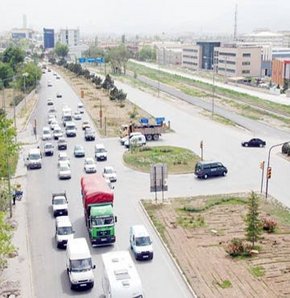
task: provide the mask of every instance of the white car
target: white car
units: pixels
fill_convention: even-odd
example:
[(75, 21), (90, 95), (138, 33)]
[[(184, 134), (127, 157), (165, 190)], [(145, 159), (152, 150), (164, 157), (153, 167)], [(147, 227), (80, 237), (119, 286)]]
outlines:
[[(122, 139), (121, 137), (120, 140), (121, 145), (125, 145), (124, 144), (129, 138), (128, 134), (126, 137), (125, 135)], [(130, 134), (130, 138), (136, 135), (140, 135), (143, 133), (139, 132), (133, 132), (131, 133)]]
[(53, 136), (55, 140), (58, 140), (59, 137), (63, 137), (63, 132), (59, 125), (57, 125), (56, 127), (55, 125), (53, 132)]
[(54, 105), (54, 102), (50, 97), (47, 101), (47, 105), (52, 106), (50, 105)]
[(103, 172), (103, 176), (104, 178), (109, 180), (111, 182), (115, 182), (117, 181), (117, 177), (116, 172), (113, 167), (109, 166), (108, 166), (104, 168)]
[(79, 102), (81, 103), (78, 103), (77, 108), (78, 112), (82, 114), (84, 113), (84, 108), (83, 103)]
[(56, 95), (57, 98), (61, 98), (62, 96), (63, 95), (59, 92), (57, 92)]
[(71, 171), (70, 167), (67, 162), (62, 162), (59, 167), (59, 170), (58, 175), (59, 179), (70, 179), (71, 177)]
[(77, 120), (81, 120), (82, 118), (81, 114), (79, 112), (75, 112), (74, 115), (74, 119)]
[(57, 120), (56, 119), (52, 119), (51, 124), (50, 122), (50, 127), (53, 131), (58, 125), (59, 127)]
[(49, 127), (43, 127), (42, 139), (43, 141), (50, 140), (52, 139), (52, 135), (50, 131)]
[(95, 173), (97, 172), (95, 160), (92, 158), (85, 158), (84, 167), (85, 172), (88, 173)]
[(50, 124), (53, 119), (56, 120), (56, 116), (52, 114), (49, 114), (48, 117), (48, 124)]
[(62, 162), (66, 162), (70, 167), (70, 160), (66, 152), (62, 151), (63, 152), (59, 152), (58, 159), (58, 167), (60, 167), (60, 165)]

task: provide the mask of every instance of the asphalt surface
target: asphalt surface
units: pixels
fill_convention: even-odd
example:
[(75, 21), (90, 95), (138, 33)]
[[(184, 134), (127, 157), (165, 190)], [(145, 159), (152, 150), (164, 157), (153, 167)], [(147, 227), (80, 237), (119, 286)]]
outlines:
[[(139, 202), (140, 198), (151, 198), (152, 196), (149, 191), (149, 175), (135, 172), (125, 167), (122, 162), (122, 155), (125, 149), (120, 145), (117, 138), (99, 140), (98, 136), (95, 142), (85, 142), (81, 125), (82, 121), (76, 121), (78, 129), (77, 138), (67, 138), (68, 144), (68, 154), (71, 160), (72, 179), (60, 181), (57, 176), (57, 148), (53, 157), (44, 157), (42, 169), (28, 171), (27, 178), (27, 192), (28, 228), (31, 253), (34, 293), (36, 297), (63, 297), (74, 296), (101, 297), (103, 292), (101, 282), (102, 273), (100, 263), (102, 253), (113, 250), (129, 250), (129, 225), (141, 223), (145, 224), (149, 232), (152, 236), (154, 249), (154, 260), (149, 262), (135, 262), (142, 281), (145, 297), (193, 297), (188, 289), (176, 267), (149, 223), (140, 207)], [(97, 248), (91, 248), (93, 262), (96, 266), (95, 272), (95, 285), (92, 291), (80, 292), (71, 292), (65, 266), (65, 250), (57, 250), (54, 239), (55, 223), (51, 210), (51, 193), (66, 190), (69, 202), (69, 213), (75, 232), (75, 237), (88, 237), (83, 214), (80, 190), (80, 178), (84, 173), (83, 168), (84, 158), (74, 158), (73, 153), (74, 144), (83, 144), (86, 151), (86, 157), (94, 156), (94, 145), (99, 142), (104, 143), (108, 151), (108, 162), (98, 162), (97, 169), (100, 173), (105, 165), (112, 165), (117, 171), (118, 180), (115, 187), (115, 198), (114, 209), (118, 219), (116, 229), (117, 241), (114, 246)], [(55, 105), (58, 111), (58, 118), (60, 122), (62, 106), (69, 105), (75, 112), (79, 99), (63, 79), (57, 81), (51, 73), (46, 73), (41, 80), (40, 99), (31, 119), (32, 124), (36, 118), (37, 131), (41, 132), (43, 126), (47, 126), (47, 98), (51, 97), (55, 101)], [(62, 92), (64, 98), (55, 98), (58, 91)], [(47, 87), (47, 80), (52, 80), (53, 87)], [(89, 119), (86, 112), (82, 119)]]

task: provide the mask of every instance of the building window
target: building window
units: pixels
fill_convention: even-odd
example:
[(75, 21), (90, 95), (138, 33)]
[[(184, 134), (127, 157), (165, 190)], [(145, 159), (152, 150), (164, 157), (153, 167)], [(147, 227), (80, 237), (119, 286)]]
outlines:
[(221, 52), (220, 52), (219, 51), (219, 55), (224, 56), (229, 56), (236, 57), (236, 53)]
[(242, 62), (242, 65), (250, 65), (250, 61), (244, 61), (246, 62)]
[(245, 74), (250, 74), (250, 70), (243, 70), (242, 73)]
[(227, 61), (227, 64), (234, 65), (237, 63), (234, 61)]
[(251, 57), (251, 53), (243, 53), (243, 57)]

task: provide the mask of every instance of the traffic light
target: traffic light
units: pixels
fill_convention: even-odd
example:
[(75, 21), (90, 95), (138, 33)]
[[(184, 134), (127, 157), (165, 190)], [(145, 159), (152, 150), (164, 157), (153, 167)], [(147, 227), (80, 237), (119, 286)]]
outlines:
[(262, 169), (264, 169), (265, 161), (261, 161), (260, 164), (260, 169), (264, 170)]
[(267, 178), (270, 179), (271, 177), (271, 171), (272, 171), (271, 167), (268, 167), (267, 172)]

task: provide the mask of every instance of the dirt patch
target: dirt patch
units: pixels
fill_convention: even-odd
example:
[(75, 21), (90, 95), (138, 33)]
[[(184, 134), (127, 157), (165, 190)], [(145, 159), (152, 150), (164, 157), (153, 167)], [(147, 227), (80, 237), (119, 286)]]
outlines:
[(128, 123), (131, 121), (137, 122), (139, 118), (145, 117), (154, 122), (154, 118), (148, 113), (132, 103), (127, 99), (122, 103), (109, 99), (108, 91), (103, 89), (96, 89), (94, 84), (82, 77), (77, 76), (71, 72), (61, 67), (54, 66), (55, 70), (60, 74), (80, 97), (82, 90), (84, 95), (82, 99), (99, 132), (103, 136), (119, 136), (119, 131), (120, 125)]
[[(290, 225), (289, 212), (280, 205), (262, 201), (260, 211), (262, 217), (269, 214), (278, 221), (278, 231), (274, 234), (263, 233), (262, 237), (258, 244), (262, 251), (256, 256), (244, 259), (233, 259), (227, 255), (225, 248), (228, 241), (236, 237), (244, 239), (245, 231), (244, 219), (247, 212), (247, 205), (238, 201), (226, 204), (217, 204), (201, 212), (188, 214), (180, 209), (184, 206), (202, 207), (208, 199), (204, 197), (196, 197), (189, 199), (171, 199), (169, 204), (157, 205), (147, 201), (143, 203), (149, 215), (173, 254), (198, 297), (290, 297), (290, 257), (290, 238), (289, 231)], [(252, 273), (257, 267), (264, 273), (259, 278)]]

